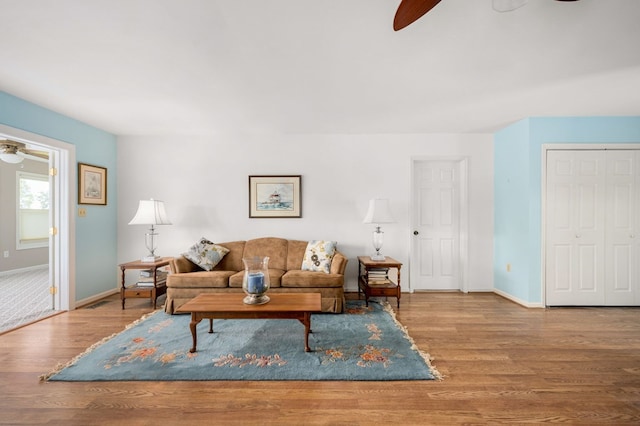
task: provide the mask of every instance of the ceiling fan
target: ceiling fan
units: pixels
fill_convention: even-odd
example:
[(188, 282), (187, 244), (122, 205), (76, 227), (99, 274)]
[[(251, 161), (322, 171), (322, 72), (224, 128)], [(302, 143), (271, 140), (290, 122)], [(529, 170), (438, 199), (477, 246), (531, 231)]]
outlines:
[(0, 160), (14, 164), (20, 163), (28, 156), (48, 160), (49, 154), (45, 151), (35, 150), (27, 148), (26, 144), (19, 142), (6, 139), (0, 139)]
[[(395, 31), (402, 29), (414, 22), (424, 15), (437, 5), (442, 0), (402, 0), (394, 17), (393, 27)], [(517, 9), (527, 3), (528, 0), (492, 0), (494, 10), (501, 12), (505, 12)], [(567, 2), (579, 0), (555, 0)]]

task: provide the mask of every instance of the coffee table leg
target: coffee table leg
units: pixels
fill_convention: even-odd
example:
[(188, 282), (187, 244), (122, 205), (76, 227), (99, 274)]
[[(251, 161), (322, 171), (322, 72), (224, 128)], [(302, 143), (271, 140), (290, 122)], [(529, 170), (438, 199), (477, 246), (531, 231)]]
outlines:
[(191, 349), (190, 348), (190, 353), (192, 353), (196, 352), (197, 340), (197, 329), (196, 331), (197, 324), (201, 321), (196, 318), (196, 313), (192, 313), (192, 315), (190, 325), (190, 329), (192, 334), (193, 340), (193, 345)]
[(210, 327), (208, 333), (213, 333), (213, 319), (211, 318), (209, 318), (209, 323)]
[(309, 312), (305, 312), (304, 315), (305, 335), (305, 349), (306, 353), (311, 351), (308, 343), (310, 328), (310, 323), (311, 313)]

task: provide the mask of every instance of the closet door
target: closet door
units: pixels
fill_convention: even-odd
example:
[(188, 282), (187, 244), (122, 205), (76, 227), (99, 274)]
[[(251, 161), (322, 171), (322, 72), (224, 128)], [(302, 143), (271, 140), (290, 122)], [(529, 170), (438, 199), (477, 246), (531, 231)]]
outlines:
[(570, 305), (585, 306), (625, 306), (640, 305), (640, 254), (638, 237), (640, 206), (640, 152), (633, 150), (566, 150), (568, 151), (547, 151), (545, 276), (546, 304), (550, 306)]
[(604, 151), (547, 151), (546, 220), (546, 253), (545, 262), (546, 304), (550, 306), (569, 305), (605, 305), (605, 224), (606, 164)]
[(638, 216), (638, 178), (638, 152), (629, 150), (606, 151), (607, 171), (606, 209), (605, 268), (606, 283), (605, 288), (605, 304), (610, 306), (639, 305), (638, 276), (638, 264), (640, 260), (638, 246), (637, 230)]

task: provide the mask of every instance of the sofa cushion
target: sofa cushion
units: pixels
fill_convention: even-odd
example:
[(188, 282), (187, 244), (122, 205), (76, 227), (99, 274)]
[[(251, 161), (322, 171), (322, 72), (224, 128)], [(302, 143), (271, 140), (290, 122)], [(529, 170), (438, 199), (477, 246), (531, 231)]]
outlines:
[(172, 288), (225, 288), (229, 287), (229, 277), (237, 272), (231, 271), (196, 271), (196, 272), (177, 274), (169, 274), (167, 278), (167, 287)]
[(281, 282), (281, 286), (285, 288), (336, 288), (343, 287), (344, 283), (344, 276), (339, 274), (327, 274), (323, 272), (293, 270), (285, 273), (282, 277)]
[(199, 241), (189, 248), (189, 249), (183, 256), (206, 271), (212, 270), (222, 259), (229, 251), (227, 248), (216, 244), (210, 241), (206, 238), (202, 237)]
[(313, 240), (308, 243), (302, 263), (301, 270), (306, 271), (310, 271), (323, 272), (329, 275), (331, 267), (331, 262), (336, 250), (336, 241)]
[(244, 249), (243, 257), (248, 258), (257, 256), (261, 257), (265, 256), (269, 256), (269, 268), (272, 269), (286, 270), (286, 262), (288, 242), (286, 239), (271, 237), (265, 237), (246, 241)]
[(301, 268), (304, 257), (308, 243), (308, 241), (294, 240), (289, 240), (288, 244), (287, 259), (287, 266), (286, 270), (300, 270)]
[(245, 245), (245, 241), (235, 241), (231, 242), (221, 242), (217, 244), (230, 250), (229, 252), (222, 260), (213, 270), (234, 271), (239, 271), (244, 270), (244, 266), (242, 260)]

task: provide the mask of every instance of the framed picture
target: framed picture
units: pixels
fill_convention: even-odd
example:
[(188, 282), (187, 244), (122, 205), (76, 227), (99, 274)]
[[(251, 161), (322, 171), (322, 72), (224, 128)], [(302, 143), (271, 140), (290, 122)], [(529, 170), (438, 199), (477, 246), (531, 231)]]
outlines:
[(82, 163), (78, 163), (78, 204), (107, 205), (107, 169), (102, 167)]
[(249, 176), (249, 218), (301, 218), (301, 175), (287, 175), (283, 176)]

